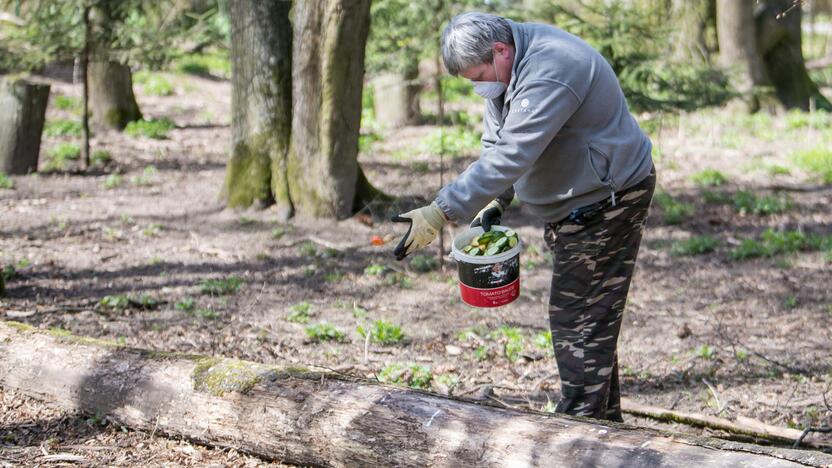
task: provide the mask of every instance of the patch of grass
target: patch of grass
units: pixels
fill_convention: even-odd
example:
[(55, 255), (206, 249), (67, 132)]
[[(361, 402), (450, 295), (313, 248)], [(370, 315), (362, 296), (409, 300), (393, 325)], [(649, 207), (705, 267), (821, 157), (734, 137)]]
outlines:
[(705, 360), (712, 360), (716, 353), (716, 349), (706, 344), (703, 344), (694, 350), (694, 355), (699, 358)]
[(123, 295), (108, 295), (99, 300), (98, 305), (103, 308), (114, 310), (123, 310), (127, 309), (130, 305), (130, 301), (127, 296)]
[(345, 334), (334, 326), (326, 322), (320, 322), (320, 323), (306, 327), (305, 331), (308, 337), (315, 341), (343, 341), (345, 337)]
[(131, 179), (132, 183), (137, 186), (145, 186), (152, 185), (156, 176), (158, 172), (157, 168), (153, 165), (148, 165), (142, 171), (141, 175), (135, 176)]
[(79, 99), (73, 97), (62, 95), (55, 95), (53, 99), (53, 104), (57, 109), (75, 112), (80, 112), (82, 105)]
[(796, 165), (820, 180), (825, 184), (832, 184), (832, 150), (826, 147), (820, 147), (813, 149), (804, 151), (800, 151), (793, 154), (792, 158)]
[(186, 312), (190, 312), (194, 310), (197, 304), (196, 300), (192, 297), (188, 296), (190, 297), (185, 297), (176, 302), (174, 306), (175, 309)]
[(49, 149), (47, 153), (49, 160), (46, 165), (46, 170), (61, 170), (65, 168), (67, 161), (71, 161), (78, 160), (81, 154), (81, 149), (77, 144), (68, 142), (63, 142)]
[(372, 152), (373, 145), (377, 142), (385, 140), (380, 134), (372, 131), (368, 131), (363, 133), (359, 135), (359, 152), (364, 153)]
[(111, 174), (104, 180), (103, 187), (106, 189), (114, 189), (122, 185), (123, 181), (123, 177), (118, 174)]
[(446, 388), (450, 394), (459, 384), (460, 380), (458, 376), (451, 374), (442, 374), (433, 378), (433, 382), (437, 384)]
[(435, 270), (439, 268), (439, 262), (435, 256), (418, 254), (414, 255), (410, 261), (410, 267), (415, 271), (424, 273), (429, 272)]
[(514, 327), (502, 326), (489, 334), (489, 339), (496, 339), (503, 342), (503, 355), (511, 362), (515, 362), (519, 359), (520, 354), (523, 350), (523, 336), (520, 330)]
[(342, 272), (337, 270), (333, 270), (326, 273), (324, 277), (325, 282), (332, 283), (339, 282), (344, 279), (346, 275)]
[(173, 95), (173, 86), (169, 80), (164, 75), (144, 70), (142, 70), (133, 74), (133, 81), (140, 86), (145, 94), (162, 97)]
[(362, 338), (366, 337), (367, 333), (370, 333), (370, 339), (372, 342), (384, 345), (392, 345), (401, 342), (405, 336), (400, 326), (384, 320), (380, 319), (374, 321), (371, 327), (366, 331), (363, 326), (358, 326), (356, 331)]
[(668, 194), (664, 193), (659, 193), (654, 196), (654, 200), (659, 206), (663, 213), (665, 223), (671, 225), (676, 225), (681, 223), (695, 214), (695, 206), (690, 203), (681, 202), (675, 199)]
[(90, 159), (91, 163), (96, 166), (104, 166), (109, 163), (113, 160), (112, 156), (110, 152), (106, 150), (96, 150), (92, 152)]
[(412, 388), (423, 389), (429, 389), (433, 378), (431, 371), (428, 367), (419, 365), (415, 363), (392, 363), (381, 370), (378, 375), (379, 382), (400, 385), (405, 385)]
[(832, 122), (830, 118), (830, 114), (825, 111), (821, 110), (813, 112), (806, 112), (799, 110), (793, 110), (788, 112), (785, 119), (787, 129), (791, 130), (809, 127), (814, 128), (828, 128)]
[(128, 135), (134, 137), (142, 136), (154, 139), (167, 139), (169, 131), (175, 128), (173, 121), (166, 117), (156, 119), (147, 120), (143, 119), (131, 122), (125, 127), (124, 132)]
[(536, 333), (533, 337), (533, 342), (535, 347), (545, 352), (546, 356), (550, 357), (554, 356), (554, 351), (551, 331), (547, 331)]
[(737, 248), (730, 252), (729, 257), (734, 260), (741, 260), (759, 257), (771, 257), (782, 254), (791, 254), (801, 251), (808, 251), (817, 250), (832, 251), (832, 236), (809, 236), (800, 231), (776, 231), (769, 229), (761, 234), (759, 241), (754, 239), (745, 239)]
[(752, 214), (762, 216), (781, 213), (788, 211), (790, 204), (790, 200), (785, 196), (775, 196), (771, 195), (759, 196), (747, 191), (738, 191), (732, 198), (732, 203), (735, 209), (741, 214)]
[(12, 179), (4, 172), (0, 171), (0, 189), (13, 189), (14, 187), (14, 183)]
[(311, 304), (305, 301), (293, 305), (288, 308), (289, 312), (286, 316), (286, 320), (290, 322), (299, 323), (308, 323), (310, 318)]
[(285, 228), (281, 227), (277, 227), (277, 228), (272, 229), (271, 234), (272, 238), (276, 240), (278, 240), (285, 236), (285, 235), (287, 231)]
[(411, 163), (411, 169), (415, 172), (419, 174), (423, 174), (427, 173), (429, 169), (429, 165), (427, 162), (421, 161), (415, 161)]
[(712, 187), (725, 185), (728, 180), (721, 172), (713, 169), (706, 169), (691, 176), (691, 181), (696, 185), (702, 187)]
[(228, 55), (224, 53), (203, 53), (199, 54), (187, 54), (176, 60), (174, 68), (178, 71), (184, 73), (198, 75), (211, 75), (222, 78), (230, 78), (231, 74), (231, 64)]
[(694, 236), (688, 239), (674, 242), (671, 248), (671, 254), (675, 256), (689, 256), (700, 255), (712, 252), (719, 246), (719, 240), (710, 236)]
[(474, 351), (474, 358), (478, 361), (484, 361), (488, 359), (489, 355), (489, 351), (488, 347), (484, 345), (479, 345)]
[(380, 276), (384, 274), (388, 269), (383, 265), (377, 264), (372, 264), (364, 268), (363, 274), (366, 276)]
[(393, 272), (385, 277), (384, 284), (391, 286), (396, 286), (402, 289), (412, 289), (413, 287), (412, 281), (406, 274), (398, 272)]
[(202, 293), (205, 294), (214, 296), (235, 294), (239, 289), (243, 282), (242, 278), (232, 276), (227, 278), (211, 279), (205, 279), (201, 281), (199, 285)]
[(60, 119), (62, 120), (57, 120), (47, 121), (45, 125), (44, 124), (43, 134), (48, 137), (65, 136), (80, 137), (82, 133), (82, 123), (74, 120)]
[(306, 257), (315, 257), (318, 252), (317, 247), (314, 242), (310, 241), (305, 241), (299, 248), (299, 252), (301, 256)]
[(158, 237), (161, 232), (164, 228), (164, 225), (159, 223), (151, 223), (142, 230), (142, 234), (147, 237)]
[(217, 312), (212, 309), (208, 308), (200, 308), (195, 310), (195, 315), (204, 319), (211, 320), (216, 320), (219, 316), (218, 312)]
[(798, 304), (798, 301), (796, 296), (788, 296), (784, 301), (784, 306), (785, 308), (790, 310), (796, 308)]
[(440, 154), (452, 157), (456, 157), (477, 152), (481, 147), (481, 133), (476, 132), (465, 127), (459, 126), (449, 129), (440, 129), (431, 134), (423, 139), (420, 145), (422, 151), (429, 154), (440, 155)]

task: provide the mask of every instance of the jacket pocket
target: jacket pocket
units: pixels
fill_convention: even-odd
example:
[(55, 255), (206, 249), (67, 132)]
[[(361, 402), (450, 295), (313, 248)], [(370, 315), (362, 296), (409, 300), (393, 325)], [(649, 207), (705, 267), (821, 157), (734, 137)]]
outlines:
[(611, 162), (609, 157), (603, 152), (591, 145), (588, 145), (588, 153), (589, 163), (599, 182), (605, 185), (611, 184)]

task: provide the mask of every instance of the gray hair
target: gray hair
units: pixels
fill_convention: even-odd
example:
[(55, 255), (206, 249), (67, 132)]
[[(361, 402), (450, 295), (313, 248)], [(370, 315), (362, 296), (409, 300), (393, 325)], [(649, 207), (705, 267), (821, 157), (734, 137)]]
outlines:
[(441, 39), (441, 50), (445, 66), (450, 74), (456, 76), (466, 68), (484, 63), (490, 63), (493, 59), (493, 44), (497, 42), (513, 45), (514, 41), (509, 23), (505, 18), (495, 15), (477, 12), (470, 12), (455, 16), (444, 29)]

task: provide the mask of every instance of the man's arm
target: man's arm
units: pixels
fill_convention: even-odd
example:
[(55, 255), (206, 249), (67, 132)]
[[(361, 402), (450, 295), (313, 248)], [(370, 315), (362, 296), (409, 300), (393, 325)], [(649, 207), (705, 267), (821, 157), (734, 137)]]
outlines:
[(564, 84), (553, 80), (535, 80), (518, 89), (512, 99), (511, 109), (499, 134), (483, 136), (483, 151), (479, 159), (473, 163), (458, 177), (440, 191), (435, 200), (448, 219), (455, 221), (468, 220), (491, 200), (507, 192), (517, 180), (529, 170), (565, 123), (580, 105), (580, 100), (573, 90)]

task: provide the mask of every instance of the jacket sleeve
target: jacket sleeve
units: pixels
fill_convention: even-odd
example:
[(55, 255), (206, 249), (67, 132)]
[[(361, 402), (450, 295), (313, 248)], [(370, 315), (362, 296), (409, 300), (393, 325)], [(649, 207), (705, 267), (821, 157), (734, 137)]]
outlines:
[(453, 221), (468, 220), (490, 201), (505, 193), (522, 176), (529, 170), (565, 123), (582, 103), (573, 90), (563, 83), (551, 80), (534, 80), (517, 89), (511, 100), (511, 107), (501, 130), (490, 133), (488, 127), (492, 122), (486, 122), (483, 138), (483, 149), (479, 159), (473, 163), (454, 180), (440, 190), (435, 200), (448, 218)]
[[(482, 148), (483, 153), (493, 148), (497, 140), (497, 134), (499, 117), (496, 113), (496, 107), (490, 103), (486, 105), (486, 108), (483, 118), (483, 132), (481, 140)], [(513, 186), (509, 186), (506, 191), (495, 198), (501, 204), (503, 211), (507, 210), (515, 195)]]

